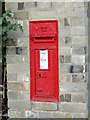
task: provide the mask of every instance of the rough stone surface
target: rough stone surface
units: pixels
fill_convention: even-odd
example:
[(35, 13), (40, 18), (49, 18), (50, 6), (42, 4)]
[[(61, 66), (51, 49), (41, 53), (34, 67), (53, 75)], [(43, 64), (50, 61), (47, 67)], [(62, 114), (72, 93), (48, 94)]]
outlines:
[(32, 108), (36, 110), (45, 110), (43, 111), (47, 110), (45, 111), (49, 110), (53, 111), (51, 110), (57, 110), (57, 103), (51, 103), (45, 102), (47, 103), (41, 102), (32, 102)]
[[(13, 23), (18, 23), (22, 22), (22, 25), (24, 30), (23, 34), (19, 29), (15, 32), (12, 31), (8, 32), (9, 42), (7, 45), (7, 84), (8, 92), (7, 90), (8, 100), (8, 104), (9, 108), (8, 115), (11, 119), (14, 118), (42, 118), (78, 118), (86, 118), (88, 113), (87, 106), (87, 91), (88, 85), (87, 87), (88, 76), (87, 78), (88, 72), (88, 38), (88, 34), (90, 34), (88, 24), (90, 23), (90, 19), (88, 22), (89, 12), (87, 17), (87, 12), (88, 4), (85, 2), (79, 2), (81, 3), (75, 2), (54, 2), (56, 1), (51, 2), (51, 0), (47, 1), (34, 1), (30, 2), (30, 1), (25, 2), (21, 0), (17, 2), (13, 1), (9, 3), (6, 2), (6, 9), (10, 8), (13, 12), (12, 17), (13, 18), (9, 20)], [(30, 77), (30, 60), (29, 41), (30, 37), (29, 22), (31, 20), (38, 20), (40, 19), (57, 19), (58, 21), (58, 44), (59, 60), (58, 58), (59, 64), (59, 99), (60, 101), (58, 103), (52, 102), (31, 101), (30, 98), (31, 91), (30, 90), (30, 82), (31, 84)]]

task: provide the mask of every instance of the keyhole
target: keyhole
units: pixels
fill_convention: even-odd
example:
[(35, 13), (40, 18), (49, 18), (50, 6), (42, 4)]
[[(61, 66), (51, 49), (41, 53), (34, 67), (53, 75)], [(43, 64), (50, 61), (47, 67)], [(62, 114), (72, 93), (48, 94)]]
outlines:
[(39, 77), (42, 77), (42, 74), (39, 74)]

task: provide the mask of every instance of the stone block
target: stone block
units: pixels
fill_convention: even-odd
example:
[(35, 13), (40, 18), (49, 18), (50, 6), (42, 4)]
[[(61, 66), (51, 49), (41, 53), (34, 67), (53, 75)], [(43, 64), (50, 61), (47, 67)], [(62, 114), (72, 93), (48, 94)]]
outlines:
[(55, 111), (52, 113), (53, 118), (59, 118), (57, 119), (62, 118), (66, 118), (66, 114), (65, 116), (66, 113), (65, 112)]
[(6, 2), (5, 9), (8, 10), (9, 9), (13, 12), (18, 11), (18, 3), (16, 2), (12, 3), (14, 2), (8, 2), (10, 3)]
[(86, 79), (86, 75), (84, 74), (79, 75), (81, 74), (75, 74), (73, 75), (72, 76), (72, 82), (77, 83), (84, 82), (88, 81)]
[(70, 55), (70, 51), (71, 47), (66, 46), (68, 47), (65, 46), (61, 46), (59, 50), (60, 55)]
[(24, 98), (24, 100), (29, 98), (30, 96), (30, 92), (28, 91), (19, 91), (18, 94), (19, 100), (23, 100)]
[(80, 120), (81, 117), (81, 119), (86, 118), (87, 120), (88, 116), (86, 113), (85, 113), (72, 113), (72, 118), (76, 118)]
[(19, 101), (15, 100), (10, 100), (8, 101), (8, 105), (11, 110), (21, 110), (19, 111), (24, 110), (31, 109), (31, 104), (29, 99), (25, 99), (27, 100), (17, 100)]
[(23, 72), (20, 72), (22, 73), (17, 73), (17, 79), (20, 83), (20, 81), (24, 81), (29, 82), (30, 78), (30, 73), (25, 72), (27, 73)]
[(36, 7), (36, 3), (34, 2), (25, 2), (24, 4), (24, 8), (26, 11), (29, 10), (34, 9)]
[(23, 34), (19, 29), (16, 31), (10, 31), (7, 33), (9, 38), (12, 36), (12, 38), (16, 39), (19, 38), (27, 38), (28, 37), (29, 39), (29, 32), (28, 27), (24, 29), (23, 30)]
[(71, 97), (71, 101), (74, 102), (85, 103), (87, 100), (87, 94), (83, 93), (73, 93)]
[(60, 64), (60, 73), (70, 73), (71, 66), (68, 64)]
[(19, 91), (9, 91), (7, 92), (8, 100), (18, 100), (19, 97), (18, 92)]
[(25, 20), (28, 19), (29, 15), (27, 11), (22, 11), (24, 12), (13, 12), (14, 14), (14, 18), (17, 19)]
[(23, 63), (29, 63), (29, 56), (25, 55), (7, 55), (6, 59), (7, 57), (7, 63), (9, 64), (18, 63), (16, 64)]
[(70, 36), (71, 34), (71, 27), (67, 26), (67, 27), (62, 28), (59, 30), (59, 34), (61, 38), (64, 37)]
[(81, 63), (81, 65), (84, 64), (85, 64), (85, 55), (72, 55), (71, 59), (71, 63), (73, 64), (77, 64), (80, 65)]
[(60, 55), (60, 62), (63, 63), (64, 63), (64, 55)]
[(37, 2), (37, 8), (41, 10), (46, 10), (50, 8), (51, 8), (51, 2), (45, 2), (47, 1), (43, 2)]
[(29, 84), (27, 82), (19, 83), (9, 83), (8, 81), (7, 86), (8, 90), (15, 90), (20, 91), (18, 90), (24, 91), (29, 90)]
[(69, 17), (83, 17), (81, 18), (87, 17), (87, 7), (85, 7), (77, 8), (79, 7), (75, 8), (71, 7), (73, 8), (69, 8), (67, 9), (66, 7), (66, 15)]
[(63, 56), (65, 55), (60, 55), (60, 62), (63, 63), (71, 63), (71, 56), (69, 55)]
[[(18, 120), (21, 119), (25, 118), (25, 111), (17, 110), (8, 110), (9, 119), (12, 120), (13, 118), (13, 120), (16, 119)], [(11, 118), (12, 119), (10, 119), (10, 118)], [(18, 119), (18, 118), (19, 118), (20, 119)]]
[(26, 47), (7, 47), (7, 51), (6, 49), (7, 55), (17, 55), (15, 54), (20, 55), (28, 55), (29, 51), (30, 50)]
[(60, 112), (67, 112), (74, 113), (72, 112), (76, 113), (80, 112), (81, 114), (83, 112), (84, 114), (85, 110), (85, 103), (67, 103), (61, 102), (63, 103), (59, 103), (59, 108)]
[(29, 18), (32, 19), (57, 19), (58, 18), (57, 11), (55, 10), (51, 10), (47, 11), (43, 10), (44, 11), (35, 10), (33, 10), (29, 12)]
[(60, 86), (60, 90), (62, 93), (65, 92), (71, 93), (72, 92), (87, 92), (87, 83), (68, 83), (64, 84), (66, 83), (61, 83)]
[[(65, 8), (64, 3), (65, 2), (54, 2), (53, 0), (52, 5), (52, 7), (56, 9), (57, 8), (64, 9)], [(63, 12), (62, 10), (61, 12)]]
[(70, 26), (70, 18), (64, 18), (64, 26)]
[(25, 112), (26, 118), (39, 118), (39, 111), (35, 111), (34, 109), (34, 111), (30, 110), (28, 110)]
[(63, 73), (61, 74), (60, 75), (60, 82), (62, 83), (71, 82), (71, 76), (72, 75)]
[(70, 67), (70, 73), (84, 73), (85, 71), (85, 66), (81, 65), (73, 65), (71, 66)]
[(71, 94), (61, 94), (60, 97), (60, 101), (63, 102), (71, 102)]
[(29, 45), (29, 38), (18, 38), (17, 41), (17, 46), (22, 47), (28, 47)]
[(71, 25), (74, 26), (88, 26), (88, 20), (86, 16), (86, 18), (84, 17), (85, 18), (75, 17), (71, 17), (70, 21), (71, 19)]
[(7, 76), (7, 81), (17, 81), (17, 74), (15, 73), (8, 73)]
[(73, 36), (77, 35), (78, 36), (82, 35), (83, 36), (88, 34), (87, 27), (83, 26), (72, 26), (71, 29), (71, 35)]
[(22, 72), (20, 71), (24, 72), (22, 71), (29, 73), (29, 64), (8, 64), (7, 67), (8, 74), (9, 73)]
[(39, 112), (39, 118), (53, 118), (53, 117), (52, 113), (48, 111), (49, 112), (44, 111), (46, 112), (43, 111), (41, 112)]
[(85, 46), (75, 46), (71, 47), (71, 54), (78, 54), (81, 55), (79, 54), (83, 55), (87, 53), (87, 47)]
[(18, 3), (18, 10), (23, 10), (24, 8), (24, 2), (20, 2), (22, 3)]
[(70, 55), (66, 55), (64, 61), (66, 63), (71, 63), (71, 56)]
[(71, 41), (71, 37), (69, 36), (68, 36), (64, 38), (64, 44), (66, 45), (70, 45), (72, 40)]
[(39, 110), (48, 111), (51, 110), (49, 111), (56, 110), (57, 110), (57, 103), (44, 102), (32, 102), (32, 108), (36, 110)]

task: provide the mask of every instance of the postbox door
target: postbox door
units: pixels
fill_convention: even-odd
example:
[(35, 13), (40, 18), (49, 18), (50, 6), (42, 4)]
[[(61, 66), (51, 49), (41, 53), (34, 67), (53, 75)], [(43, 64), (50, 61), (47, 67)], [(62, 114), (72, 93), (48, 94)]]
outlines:
[(54, 68), (54, 50), (50, 49), (43, 49), (39, 50), (35, 50), (36, 54), (36, 63), (35, 61), (36, 65), (36, 70), (35, 68), (36, 72), (35, 70), (36, 76), (36, 84), (35, 82), (36, 86), (36, 95), (46, 97), (54, 97), (54, 92), (55, 94), (54, 89), (55, 91), (54, 87), (55, 83)]
[(59, 101), (59, 92), (58, 87), (59, 89), (58, 74), (58, 21), (56, 20), (41, 20), (37, 21), (30, 21), (30, 90), (31, 100), (42, 101), (50, 101), (55, 102)]

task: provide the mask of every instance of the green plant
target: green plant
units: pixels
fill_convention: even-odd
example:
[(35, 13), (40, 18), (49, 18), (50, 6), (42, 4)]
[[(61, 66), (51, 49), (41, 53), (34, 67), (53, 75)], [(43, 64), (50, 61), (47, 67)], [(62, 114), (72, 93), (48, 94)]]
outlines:
[(11, 23), (9, 19), (12, 18), (12, 14), (11, 10), (9, 10), (5, 11), (2, 15), (1, 17), (0, 15), (0, 36), (2, 36), (2, 61), (4, 64), (5, 66), (6, 64), (6, 47), (8, 40), (7, 32), (10, 31), (17, 31), (18, 27), (23, 33), (23, 29), (21, 25), (16, 23)]
[(3, 115), (7, 113), (8, 109), (7, 102), (7, 76), (6, 78), (7, 74), (6, 61), (6, 47), (9, 40), (8, 37), (7, 33), (10, 31), (17, 31), (18, 29), (22, 30), (20, 31), (23, 32), (23, 29), (21, 25), (16, 23), (12, 23), (11, 24), (10, 19), (12, 19), (12, 14), (11, 10), (6, 10), (8, 11), (3, 10), (3, 12), (1, 16), (0, 17), (0, 36), (1, 40), (0, 38), (0, 43), (2, 43), (1, 47), (2, 51), (1, 49), (2, 53), (2, 80), (3, 88), (4, 96), (2, 102), (2, 111), (3, 109), (2, 113)]

